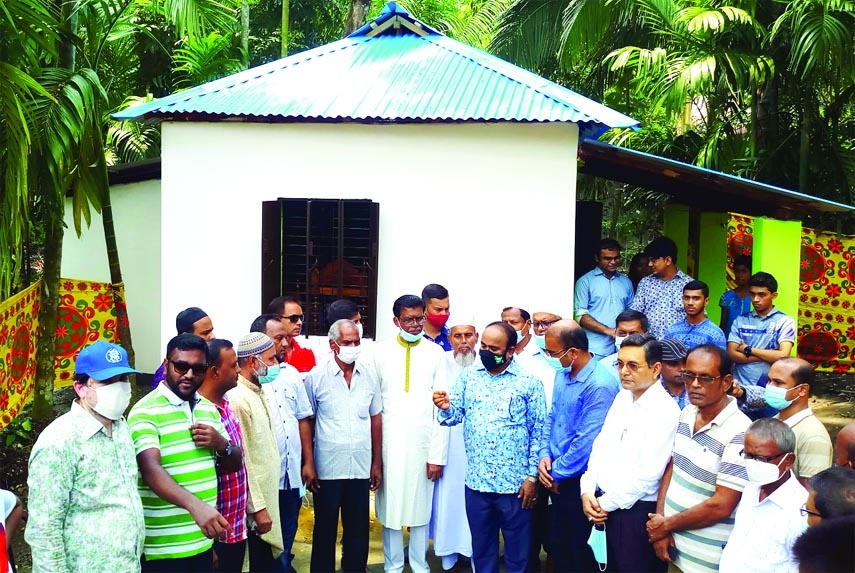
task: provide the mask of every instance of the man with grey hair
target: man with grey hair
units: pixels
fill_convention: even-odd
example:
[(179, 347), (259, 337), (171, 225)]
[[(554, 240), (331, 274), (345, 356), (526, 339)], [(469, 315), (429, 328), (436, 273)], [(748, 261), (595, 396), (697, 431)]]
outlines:
[[(743, 455), (749, 483), (744, 489), (741, 501), (736, 511), (733, 530), (723, 550), (719, 569), (722, 573), (747, 571), (796, 572), (800, 569), (792, 554), (792, 547), (799, 535), (804, 531), (805, 521), (800, 512), (808, 497), (808, 493), (791, 470), (795, 461), (796, 435), (786, 423), (774, 418), (765, 418), (753, 422), (745, 432)], [(758, 539), (758, 531), (763, 540)]]
[(304, 448), (303, 478), (314, 495), (314, 527), (310, 570), (314, 572), (335, 571), (335, 550), (339, 512), (341, 512), (343, 535), (341, 568), (346, 572), (365, 572), (368, 556), (369, 526), (369, 492), (378, 489), (382, 479), (382, 403), (378, 380), (358, 360), (361, 349), (360, 329), (350, 319), (339, 319), (330, 326), (328, 337), (333, 359), (315, 367), (307, 376), (305, 382), (309, 400), (315, 413), (310, 424), (313, 447)]

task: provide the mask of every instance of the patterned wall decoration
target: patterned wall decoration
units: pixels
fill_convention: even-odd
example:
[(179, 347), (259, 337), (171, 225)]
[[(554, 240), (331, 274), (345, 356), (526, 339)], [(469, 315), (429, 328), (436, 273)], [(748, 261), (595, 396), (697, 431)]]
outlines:
[[(798, 354), (815, 365), (818, 370), (842, 373), (855, 372), (855, 236), (843, 236), (830, 233), (817, 233), (814, 229), (802, 228), (799, 316), (797, 320)], [(739, 254), (751, 254), (753, 242), (753, 218), (732, 213), (728, 228), (728, 288), (735, 287), (732, 266), (732, 259)]]
[(117, 315), (114, 302), (114, 294), (119, 294), (121, 300), (125, 300), (122, 286), (101, 282), (72, 279), (60, 279), (60, 297), (55, 345), (55, 365), (56, 373), (55, 388), (69, 386), (73, 383), (74, 365), (74, 358), (84, 346), (101, 339), (114, 343), (118, 342)]
[(13, 420), (30, 397), (33, 391), (36, 367), (35, 346), (38, 324), (38, 311), (40, 303), (39, 283), (37, 283), (0, 304), (0, 430)]

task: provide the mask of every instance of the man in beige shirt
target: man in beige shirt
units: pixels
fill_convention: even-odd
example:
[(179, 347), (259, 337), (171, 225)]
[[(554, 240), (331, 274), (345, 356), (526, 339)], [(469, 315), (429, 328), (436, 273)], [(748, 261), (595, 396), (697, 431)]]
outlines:
[(247, 537), (251, 572), (267, 573), (273, 571), (274, 561), (284, 551), (280, 523), (278, 485), (280, 473), (280, 461), (278, 449), (261, 385), (272, 381), (280, 373), (273, 342), (266, 334), (255, 332), (242, 337), (237, 347), (239, 374), (237, 386), (227, 393), (230, 406), (241, 427), (248, 486), (247, 512), (250, 530)]

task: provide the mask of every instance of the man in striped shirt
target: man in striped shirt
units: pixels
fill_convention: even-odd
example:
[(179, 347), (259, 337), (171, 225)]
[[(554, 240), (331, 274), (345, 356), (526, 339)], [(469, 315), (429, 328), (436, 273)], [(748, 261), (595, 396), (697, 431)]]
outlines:
[[(218, 539), (214, 540), (214, 550), (219, 571), (240, 571), (243, 565), (247, 538), (246, 522), (247, 490), (247, 475), (243, 462), (237, 471), (224, 471), (218, 466), (217, 471), (218, 487), (216, 508), (230, 524), (230, 529)], [(230, 341), (223, 339), (214, 339), (208, 342), (209, 356), (208, 369), (203, 382), (198, 391), (200, 395), (210, 400), (220, 414), (220, 418), (232, 444), (242, 448), (242, 439), (240, 426), (229, 406), (225, 393), (237, 385), (238, 375), (238, 364), (237, 355)]]
[(196, 393), (207, 371), (208, 350), (204, 339), (192, 334), (182, 334), (169, 341), (164, 364), (165, 378), (158, 387), (143, 398), (132, 408), (128, 420), (140, 470), (139, 492), (142, 500), (146, 527), (142, 572), (199, 572), (212, 570), (212, 539), (217, 539), (230, 528), (229, 522), (215, 509), (217, 492), (216, 463), (218, 458), (223, 471), (233, 471), (241, 466), (242, 450), (230, 443), (217, 411), (211, 402)]
[(682, 411), (675, 438), (673, 453), (660, 485), (656, 514), (651, 514), (647, 526), (649, 539), (661, 560), (674, 563), (684, 573), (710, 573), (717, 571), (723, 548), (733, 527), (735, 510), (747, 481), (747, 474), (741, 453), (746, 429), (751, 422), (739, 409), (735, 399), (726, 394), (732, 383), (733, 362), (725, 350), (706, 343), (688, 353), (685, 370), (681, 376), (686, 386), (690, 402)]

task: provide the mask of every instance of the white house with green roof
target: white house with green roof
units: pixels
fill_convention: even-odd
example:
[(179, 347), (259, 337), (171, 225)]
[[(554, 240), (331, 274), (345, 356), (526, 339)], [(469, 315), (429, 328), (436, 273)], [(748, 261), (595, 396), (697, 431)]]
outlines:
[[(325, 307), (339, 297), (349, 298), (361, 305), (367, 334), (382, 338), (393, 334), (392, 303), (401, 294), (419, 294), (425, 284), (436, 282), (450, 289), (452, 312), (475, 317), (480, 326), (498, 318), (504, 305), (572, 314), (577, 155), (580, 137), (594, 137), (611, 127), (634, 127), (637, 121), (491, 55), (441, 35), (390, 2), (380, 17), (344, 39), (123, 111), (117, 119), (162, 122), (162, 168), (159, 193), (147, 187), (139, 198), (114, 189), (113, 202), (139, 369), (153, 371), (173, 330), (176, 312), (197, 305), (211, 314), (217, 336), (237, 340), (273, 296), (290, 293), (302, 300), (306, 321), (303, 332), (326, 334)], [(72, 277), (90, 244), (66, 244), (64, 274)], [(147, 325), (138, 334), (136, 313)]]

